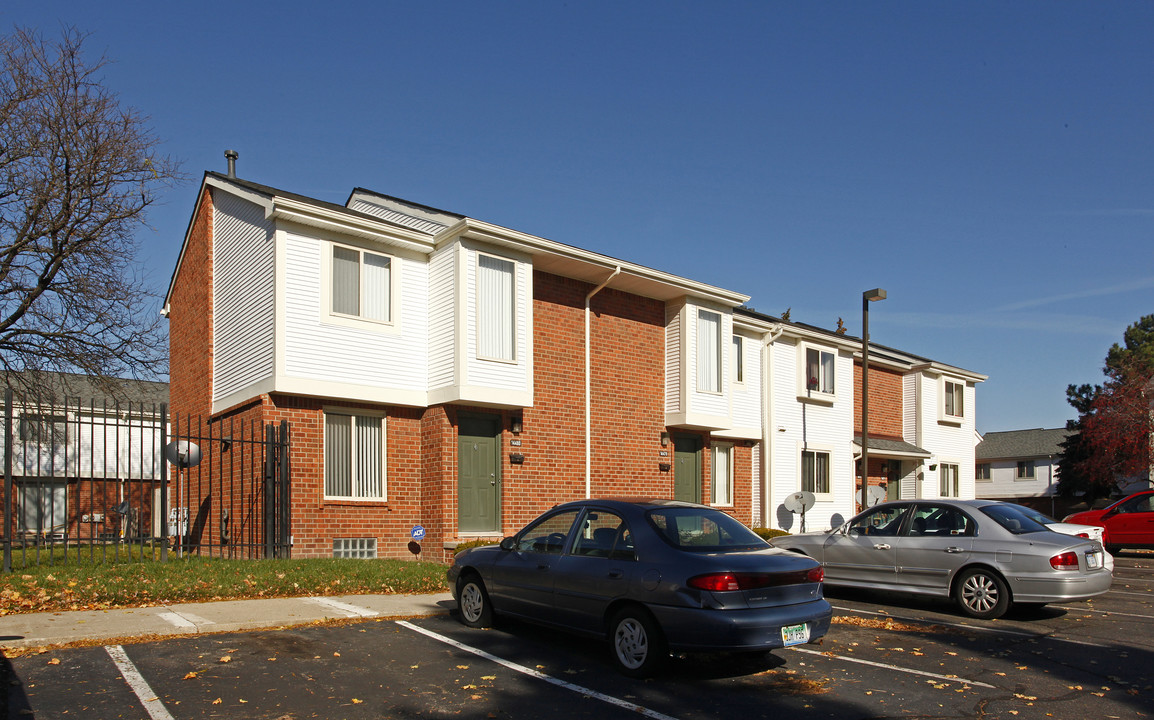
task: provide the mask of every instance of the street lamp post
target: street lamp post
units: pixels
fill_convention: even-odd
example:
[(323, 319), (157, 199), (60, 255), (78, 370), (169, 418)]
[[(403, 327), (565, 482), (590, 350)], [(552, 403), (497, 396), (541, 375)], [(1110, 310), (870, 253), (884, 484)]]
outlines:
[(886, 291), (880, 288), (876, 288), (863, 292), (862, 311), (863, 320), (862, 343), (861, 422), (861, 444), (862, 448), (861, 459), (861, 481), (858, 491), (858, 497), (862, 508), (866, 508), (866, 495), (868, 484), (868, 446), (869, 442), (868, 429), (868, 380), (869, 358), (869, 302), (884, 300), (887, 296)]

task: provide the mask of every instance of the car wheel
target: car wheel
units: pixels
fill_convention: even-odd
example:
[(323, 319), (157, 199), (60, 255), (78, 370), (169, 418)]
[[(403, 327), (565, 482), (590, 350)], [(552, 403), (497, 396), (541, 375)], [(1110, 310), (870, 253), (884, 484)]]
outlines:
[(491, 603), (483, 582), (478, 575), (471, 573), (461, 577), (458, 581), (458, 596), (459, 617), (462, 623), (470, 627), (479, 628), (486, 628), (492, 626), (493, 614)]
[(668, 655), (665, 642), (658, 624), (647, 611), (639, 607), (627, 607), (616, 613), (610, 624), (610, 636), (613, 658), (619, 671), (627, 676), (640, 678), (652, 675), (661, 667)]
[(1005, 582), (997, 573), (981, 568), (971, 568), (960, 575), (955, 586), (955, 600), (962, 612), (972, 617), (987, 619), (998, 618), (1006, 612), (1010, 604), (1010, 592)]

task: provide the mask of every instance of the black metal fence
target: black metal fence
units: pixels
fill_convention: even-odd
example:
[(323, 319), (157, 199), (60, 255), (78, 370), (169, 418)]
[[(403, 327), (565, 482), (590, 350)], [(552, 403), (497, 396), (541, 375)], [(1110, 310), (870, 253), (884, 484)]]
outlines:
[(269, 425), (242, 419), (207, 420), (197, 417), (170, 415), (166, 404), (105, 399), (87, 401), (44, 393), (17, 394), (9, 388), (4, 396), (3, 570), (40, 564), (88, 561), (167, 560), (171, 553), (236, 558), (285, 558), (290, 557), (289, 424)]

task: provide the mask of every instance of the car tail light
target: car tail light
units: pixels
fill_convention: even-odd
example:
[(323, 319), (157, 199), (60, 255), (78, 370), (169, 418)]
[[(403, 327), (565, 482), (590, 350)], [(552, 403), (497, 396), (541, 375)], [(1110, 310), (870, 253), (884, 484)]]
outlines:
[(1055, 556), (1050, 559), (1050, 563), (1053, 568), (1057, 570), (1077, 570), (1079, 566), (1077, 552), (1069, 551)]
[(687, 584), (695, 589), (718, 592), (749, 590), (768, 587), (799, 584), (807, 582), (821, 582), (825, 574), (821, 566), (806, 570), (778, 573), (714, 573), (696, 576), (688, 580)]
[(1089, 539), (1090, 535), (1086, 532), (1082, 532), (1075, 535), (1080, 538)]

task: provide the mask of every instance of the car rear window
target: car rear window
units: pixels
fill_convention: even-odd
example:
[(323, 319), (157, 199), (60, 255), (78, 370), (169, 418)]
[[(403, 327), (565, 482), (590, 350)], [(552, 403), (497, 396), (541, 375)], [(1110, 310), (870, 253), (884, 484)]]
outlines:
[(768, 543), (741, 523), (723, 512), (706, 508), (662, 508), (649, 511), (647, 517), (649, 522), (666, 542), (679, 549), (694, 552), (741, 551), (769, 547)]
[(981, 512), (990, 517), (1005, 529), (1015, 534), (1022, 534), (1034, 532), (1047, 531), (1046, 526), (1038, 522), (1014, 505), (1004, 504), (1006, 505), (991, 505), (980, 508)]

